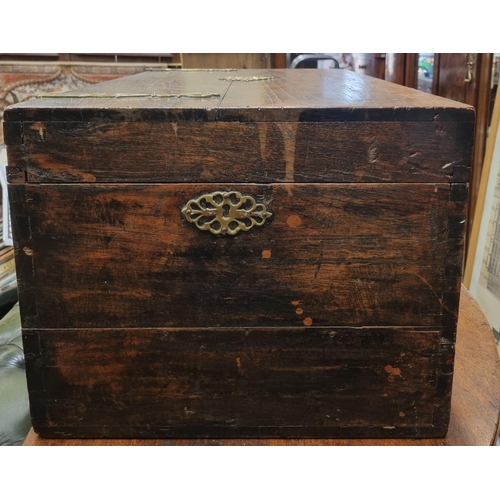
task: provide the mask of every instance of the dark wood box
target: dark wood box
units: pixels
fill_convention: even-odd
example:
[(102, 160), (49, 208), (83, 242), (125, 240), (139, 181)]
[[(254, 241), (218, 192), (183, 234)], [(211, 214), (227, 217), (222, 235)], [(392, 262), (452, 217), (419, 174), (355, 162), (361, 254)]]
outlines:
[(449, 419), (467, 193), (475, 115), (471, 107), (343, 70), (151, 71), (49, 98), (45, 97), (8, 108), (5, 113), (9, 189), (32, 420), (35, 431), (46, 437), (434, 437), (445, 435)]

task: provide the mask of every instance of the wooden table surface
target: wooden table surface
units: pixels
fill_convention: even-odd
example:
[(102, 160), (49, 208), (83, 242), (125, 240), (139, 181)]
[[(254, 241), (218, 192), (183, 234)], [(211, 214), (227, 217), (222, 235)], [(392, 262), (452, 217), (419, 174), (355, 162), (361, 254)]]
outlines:
[(469, 445), (487, 446), (494, 445), (498, 430), (500, 407), (500, 361), (491, 329), (479, 306), (466, 289), (462, 287), (457, 339), (450, 426), (447, 436), (441, 439), (58, 439), (42, 439), (31, 430), (25, 441), (24, 446), (77, 446), (144, 445), (148, 446), (197, 445), (268, 445), (279, 446), (288, 445), (365, 446), (390, 445), (394, 446), (417, 445), (423, 446), (450, 445), (460, 446)]

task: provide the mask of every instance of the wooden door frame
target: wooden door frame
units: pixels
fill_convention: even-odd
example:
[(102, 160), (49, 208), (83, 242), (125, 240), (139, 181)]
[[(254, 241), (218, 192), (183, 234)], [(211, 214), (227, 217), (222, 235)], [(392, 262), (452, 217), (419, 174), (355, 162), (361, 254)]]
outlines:
[(418, 53), (386, 53), (385, 80), (412, 88), (418, 88)]

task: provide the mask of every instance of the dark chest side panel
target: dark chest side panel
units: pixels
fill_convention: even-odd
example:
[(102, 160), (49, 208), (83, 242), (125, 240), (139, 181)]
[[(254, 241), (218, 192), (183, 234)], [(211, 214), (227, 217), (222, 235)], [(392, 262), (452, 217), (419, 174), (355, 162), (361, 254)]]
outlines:
[[(6, 112), (5, 135), (8, 146), (10, 197), (30, 399), (34, 428), (44, 436), (177, 437), (444, 436), (449, 416), (462, 255), (465, 212), (473, 133), (472, 108), (348, 72), (271, 71), (248, 83), (249, 71), (140, 75), (57, 98), (21, 103)], [(187, 202), (208, 193), (233, 190), (253, 197), (273, 214), (262, 225), (229, 237), (201, 231), (180, 213)]]
[[(444, 184), (299, 184), (243, 185), (184, 184), (178, 185), (71, 185), (10, 186), (16, 248), (24, 327), (48, 328), (101, 327), (189, 327), (378, 325), (439, 326), (455, 324), (458, 304), (464, 210), (465, 186)], [(267, 206), (273, 215), (263, 226), (229, 237), (201, 231), (185, 220), (180, 210), (187, 201), (204, 193), (234, 188), (251, 195)]]
[(235, 329), (64, 330), (26, 331), (24, 341), (30, 353), (27, 359), (34, 429), (46, 437), (84, 436), (125, 437), (226, 437), (417, 436), (442, 436), (446, 433), (453, 364), (453, 345), (443, 338), (439, 330), (410, 328), (314, 329)]
[(22, 143), (12, 145), (9, 150), (10, 182), (58, 183), (127, 182), (399, 182), (462, 182), (468, 178), (469, 171), (473, 122), (432, 122), (343, 121), (332, 123), (288, 122), (169, 122), (155, 120), (148, 122), (97, 122), (87, 121), (64, 122), (6, 123), (7, 130), (21, 127)]

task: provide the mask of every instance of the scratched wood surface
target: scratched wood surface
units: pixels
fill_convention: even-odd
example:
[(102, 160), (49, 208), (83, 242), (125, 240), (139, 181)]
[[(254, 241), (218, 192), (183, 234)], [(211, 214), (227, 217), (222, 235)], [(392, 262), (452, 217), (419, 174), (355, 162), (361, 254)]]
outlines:
[(154, 446), (197, 446), (202, 445), (269, 446), (386, 446), (438, 446), (442, 445), (463, 446), (488, 446), (494, 444), (499, 419), (500, 405), (500, 362), (491, 329), (478, 305), (466, 289), (462, 287), (454, 369), (450, 424), (446, 438), (399, 439), (391, 438), (367, 439), (50, 439), (41, 437), (31, 430), (25, 442), (25, 446), (122, 446), (139, 445)]
[[(11, 186), (11, 205), (23, 316), (24, 328), (203, 327), (402, 326), (454, 327), (457, 314), (466, 191), (462, 185), (436, 184), (359, 184), (229, 185), (211, 184), (123, 185), (89, 184), (83, 193), (79, 185), (17, 185)], [(199, 230), (180, 213), (183, 205), (202, 194), (228, 189), (240, 189), (264, 203), (273, 214), (264, 225), (230, 237)]]
[[(26, 345), (27, 369), (35, 428), (51, 435), (247, 437), (420, 436), (443, 436), (448, 420), (463, 243), (465, 206), (471, 154), (474, 113), (471, 107), (344, 71), (243, 71), (231, 72), (151, 72), (77, 91), (70, 97), (44, 98), (10, 107), (5, 114), (9, 185), (21, 311)], [(274, 214), (264, 225), (230, 238), (203, 233), (183, 218), (179, 210), (190, 200), (208, 192), (232, 189), (252, 195)]]
[(258, 329), (113, 329), (25, 330), (26, 359), (34, 429), (46, 437), (243, 437), (434, 436), (444, 435), (449, 415), (449, 400), (453, 368), (453, 345), (436, 330), (368, 327), (360, 329)]
[[(131, 94), (132, 97), (84, 98), (45, 98), (18, 104), (5, 111), (5, 121), (48, 119), (53, 121), (122, 120), (143, 121), (152, 119), (172, 121), (196, 120), (249, 121), (333, 121), (342, 117), (349, 121), (375, 120), (420, 121), (427, 120), (441, 122), (462, 118), (470, 122), (474, 118), (473, 107), (374, 78), (363, 76), (349, 71), (265, 69), (231, 71), (152, 71), (90, 86), (66, 94), (70, 96), (93, 94)], [(208, 98), (156, 97), (152, 95), (183, 95), (198, 93), (215, 94)], [(246, 77), (265, 78), (259, 81), (236, 81)], [(133, 97), (138, 94), (146, 94), (152, 97)]]
[(297, 123), (157, 122), (149, 120), (140, 123), (128, 122), (44, 122), (24, 123), (20, 132), (17, 123), (7, 124), (6, 135), (10, 125), (23, 140), (22, 144), (9, 147), (9, 169), (11, 183), (17, 173), (19, 182), (42, 183), (145, 182), (415, 182), (463, 182), (468, 180), (474, 123), (436, 122), (345, 121), (330, 123)]

